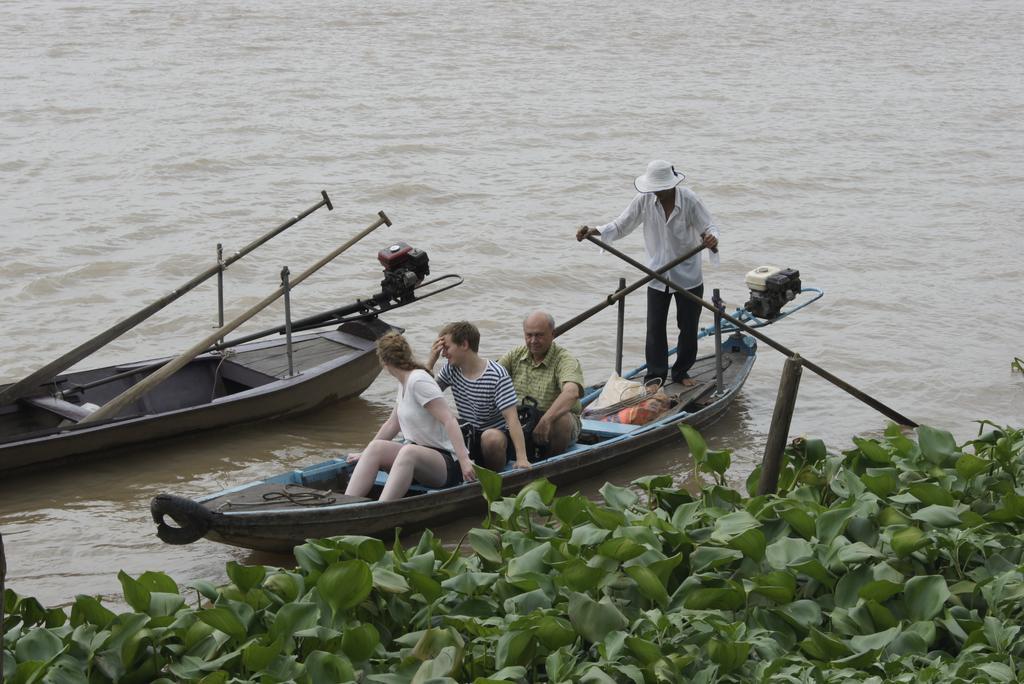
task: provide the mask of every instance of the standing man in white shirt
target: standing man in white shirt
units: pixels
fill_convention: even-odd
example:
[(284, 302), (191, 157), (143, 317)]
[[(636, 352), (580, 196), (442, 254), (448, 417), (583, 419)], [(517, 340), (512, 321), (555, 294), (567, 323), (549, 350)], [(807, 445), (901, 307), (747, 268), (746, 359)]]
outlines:
[[(709, 212), (694, 192), (678, 184), (686, 177), (667, 161), (655, 160), (648, 165), (646, 173), (636, 178), (634, 183), (638, 193), (618, 218), (599, 227), (579, 226), (576, 235), (578, 241), (597, 235), (604, 241), (611, 242), (627, 235), (642, 224), (647, 267), (656, 271), (669, 262), (702, 244), (712, 250), (717, 250), (719, 232)], [(671, 369), (671, 381), (690, 386), (696, 382), (687, 374), (696, 359), (699, 319), (702, 307), (657, 281), (652, 281), (647, 290), (646, 380), (659, 379), (666, 381), (669, 377), (667, 336), (666, 327), (670, 302), (674, 293), (679, 334), (676, 359)], [(704, 289), (700, 254), (696, 254), (664, 274), (667, 278), (702, 299)], [(717, 253), (711, 253), (711, 263), (717, 265)]]

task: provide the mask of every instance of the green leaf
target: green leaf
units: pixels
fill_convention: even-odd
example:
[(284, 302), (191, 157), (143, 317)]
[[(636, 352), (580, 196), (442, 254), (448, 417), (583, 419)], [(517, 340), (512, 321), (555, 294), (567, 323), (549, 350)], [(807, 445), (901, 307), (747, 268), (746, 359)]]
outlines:
[(925, 533), (917, 527), (906, 527), (895, 532), (891, 536), (891, 546), (898, 556), (905, 557), (909, 555), (918, 548), (926, 543)]
[(310, 653), (305, 660), (305, 669), (313, 682), (348, 682), (356, 680), (355, 672), (350, 662), (345, 657), (319, 650)]
[(680, 424), (679, 429), (684, 437), (695, 463), (703, 463), (707, 452), (707, 447), (705, 442), (699, 432), (694, 428), (685, 424)]
[(551, 615), (545, 615), (540, 618), (536, 625), (536, 635), (543, 646), (550, 650), (555, 650), (573, 643), (577, 637), (577, 633), (570, 622), (562, 618)]
[(669, 597), (665, 587), (662, 582), (654, 572), (648, 567), (641, 565), (634, 565), (625, 568), (625, 572), (638, 584), (641, 593), (646, 598), (654, 602), (662, 608), (666, 607), (669, 601)]
[(605, 483), (599, 491), (607, 504), (612, 508), (618, 510), (624, 510), (635, 504), (638, 498), (636, 494), (631, 490), (627, 488), (614, 485), (610, 483)]
[(561, 581), (572, 590), (582, 592), (595, 590), (610, 573), (602, 568), (590, 566), (578, 558), (571, 558), (561, 569)]
[(875, 650), (881, 650), (887, 647), (896, 637), (901, 631), (899, 627), (894, 627), (885, 630), (865, 635), (856, 635), (851, 637), (849, 641), (851, 648), (858, 653)]
[(713, 541), (724, 544), (752, 529), (760, 528), (761, 524), (756, 518), (746, 511), (737, 511), (720, 517), (715, 522), (711, 537)]
[(864, 455), (870, 460), (875, 463), (882, 464), (889, 464), (892, 460), (890, 453), (881, 445), (876, 441), (855, 437), (853, 441)]
[(497, 667), (502, 668), (509, 666), (525, 666), (531, 664), (536, 647), (533, 634), (529, 631), (512, 630), (504, 633), (498, 639), (495, 652), (495, 663)]
[(961, 524), (960, 516), (955, 508), (949, 506), (935, 505), (929, 505), (911, 514), (911, 517), (916, 520), (927, 523), (935, 527), (955, 527)]
[(813, 558), (813, 547), (806, 540), (789, 537), (785, 537), (767, 546), (766, 553), (766, 560), (771, 567), (777, 570), (784, 570), (797, 563)]
[(697, 589), (687, 594), (683, 602), (684, 607), (694, 610), (704, 610), (708, 609), (723, 610), (737, 610), (745, 604), (745, 594), (741, 587), (733, 586), (734, 583), (729, 583), (731, 586), (715, 588), (703, 588)]
[(931, 620), (941, 613), (945, 603), (951, 596), (944, 577), (936, 575), (916, 576), (907, 580), (904, 592), (904, 599), (910, 618), (916, 621)]
[(744, 556), (756, 562), (760, 562), (765, 556), (767, 542), (764, 533), (759, 529), (751, 529), (729, 541), (729, 546), (742, 552)]
[(856, 542), (839, 547), (836, 556), (838, 560), (846, 565), (858, 564), (873, 558), (882, 558), (883, 556), (878, 550), (861, 542)]
[(607, 540), (598, 546), (597, 553), (621, 562), (627, 561), (631, 559), (639, 556), (645, 552), (645, 547), (628, 538), (622, 537), (615, 537)]
[(317, 624), (320, 614), (319, 608), (316, 603), (301, 602), (284, 604), (275, 614), (273, 623), (269, 631), (271, 638), (283, 637), (288, 639), (295, 632), (313, 627)]
[(843, 532), (849, 520), (853, 516), (854, 510), (849, 507), (842, 507), (829, 510), (824, 512), (819, 515), (816, 521), (816, 535), (821, 543), (826, 545), (831, 544), (834, 539)]
[(152, 592), (158, 592), (174, 594), (180, 593), (177, 583), (173, 579), (163, 572), (146, 571), (137, 579), (140, 583)]
[(899, 485), (899, 481), (895, 469), (887, 468), (873, 468), (868, 470), (865, 474), (861, 475), (861, 480), (872, 493), (882, 498), (887, 497), (898, 489)]
[(468, 534), (468, 539), (471, 547), (475, 553), (488, 562), (498, 564), (502, 563), (501, 541), (497, 531), (488, 529), (474, 528)]
[(719, 547), (701, 546), (690, 555), (691, 572), (697, 573), (715, 569), (723, 566), (727, 566), (743, 558), (743, 553), (737, 550)]
[(380, 641), (380, 634), (374, 625), (368, 623), (344, 629), (341, 646), (345, 654), (351, 661), (359, 663), (368, 660), (373, 654)]
[(719, 475), (724, 475), (729, 469), (731, 465), (731, 450), (715, 450), (713, 451), (708, 451), (705, 460), (707, 469)]
[(497, 473), (478, 465), (474, 464), (473, 467), (482, 488), (484, 496), (489, 505), (501, 499), (502, 483), (502, 477)]
[(590, 546), (599, 544), (609, 537), (611, 533), (609, 529), (604, 529), (589, 522), (581, 525), (575, 526), (572, 530), (569, 543), (575, 546)]
[(544, 542), (529, 550), (514, 557), (509, 561), (507, 569), (507, 576), (512, 577), (532, 573), (546, 573), (549, 567), (547, 563), (546, 558), (551, 551), (551, 542)]
[(496, 582), (499, 577), (498, 573), (468, 572), (463, 572), (442, 582), (442, 588), (467, 595), (474, 595), (480, 592), (481, 589), (486, 589), (490, 587)]
[(951, 494), (940, 486), (936, 484), (928, 482), (922, 482), (909, 485), (908, 488), (909, 493), (923, 503), (930, 505), (934, 505), (948, 507), (954, 506), (955, 500)]
[(257, 672), (266, 669), (273, 660), (283, 652), (283, 638), (279, 637), (266, 646), (258, 641), (247, 644), (242, 650), (242, 660), (245, 667), (250, 671)]
[(585, 517), (586, 507), (583, 496), (578, 495), (558, 497), (554, 502), (552, 510), (557, 518), (565, 525), (574, 526), (578, 523)]
[(782, 511), (778, 514), (786, 522), (801, 536), (806, 540), (810, 540), (816, 534), (816, 525), (814, 520), (810, 515), (800, 508), (793, 507)]
[(955, 468), (962, 479), (969, 480), (986, 471), (991, 467), (991, 461), (980, 458), (972, 454), (965, 453), (957, 459)]
[(569, 599), (568, 612), (569, 617), (575, 629), (584, 639), (593, 644), (600, 643), (612, 631), (623, 630), (628, 626), (629, 622), (623, 614), (606, 598), (598, 602), (584, 594), (572, 592)]
[(792, 601), (796, 588), (796, 577), (789, 572), (781, 571), (776, 571), (763, 575), (754, 577), (750, 580), (753, 586), (749, 593), (758, 593), (777, 603), (783, 604)]
[(737, 670), (747, 661), (751, 648), (751, 644), (744, 642), (728, 641), (715, 638), (708, 641), (707, 648), (709, 658), (718, 665), (723, 674), (728, 674)]
[(408, 570), (407, 575), (408, 581), (414, 591), (420, 593), (428, 602), (432, 603), (438, 599), (443, 592), (441, 584), (430, 576), (426, 574), (413, 570)]
[(869, 582), (858, 589), (858, 596), (863, 599), (876, 601), (880, 603), (883, 603), (893, 596), (904, 590), (904, 584), (885, 580)]
[(226, 634), (239, 643), (245, 641), (247, 635), (247, 631), (245, 627), (235, 614), (227, 608), (223, 607), (215, 607), (209, 609), (197, 611), (196, 616), (204, 623)]
[(775, 612), (783, 617), (786, 621), (802, 630), (806, 631), (821, 624), (823, 615), (821, 607), (817, 602), (807, 599), (803, 599), (775, 608)]
[(373, 588), (373, 574), (369, 566), (365, 561), (357, 559), (333, 563), (322, 574), (316, 584), (321, 595), (332, 607), (336, 613), (348, 610), (358, 605), (369, 596)]
[(143, 613), (148, 612), (151, 598), (149, 590), (142, 584), (128, 575), (122, 569), (118, 574), (118, 578), (122, 586), (124, 596), (126, 601), (136, 612)]
[(16, 642), (13, 650), (18, 662), (33, 661), (47, 661), (59, 655), (64, 649), (63, 640), (48, 629), (33, 629)]
[(918, 441), (923, 455), (931, 462), (940, 465), (951, 459), (958, 451), (954, 437), (951, 433), (926, 426), (921, 426), (917, 428), (918, 436)]
[(260, 585), (266, 576), (266, 569), (263, 565), (248, 566), (244, 566), (234, 561), (229, 561), (226, 566), (226, 571), (228, 576), (231, 580), (242, 592), (246, 592), (251, 589)]
[(94, 597), (85, 595), (77, 595), (72, 608), (71, 621), (73, 625), (85, 623), (97, 626), (102, 629), (107, 627), (115, 618), (115, 614), (101, 604), (99, 600)]
[(372, 567), (372, 579), (373, 587), (382, 592), (394, 594), (403, 594), (409, 591), (410, 587), (405, 577), (395, 572), (379, 566)]

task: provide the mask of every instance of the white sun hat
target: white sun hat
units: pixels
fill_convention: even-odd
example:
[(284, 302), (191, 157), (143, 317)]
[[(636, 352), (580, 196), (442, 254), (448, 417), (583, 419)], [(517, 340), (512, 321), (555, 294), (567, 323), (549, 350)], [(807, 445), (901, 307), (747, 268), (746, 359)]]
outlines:
[(654, 160), (649, 163), (645, 174), (636, 178), (634, 183), (637, 190), (643, 193), (656, 192), (673, 188), (685, 179), (685, 175), (676, 171), (673, 165), (663, 160)]

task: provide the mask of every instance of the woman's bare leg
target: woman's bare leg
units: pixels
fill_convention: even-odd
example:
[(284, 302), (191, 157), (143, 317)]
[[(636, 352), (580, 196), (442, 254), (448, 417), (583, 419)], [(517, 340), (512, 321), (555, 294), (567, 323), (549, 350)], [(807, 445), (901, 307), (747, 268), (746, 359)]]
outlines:
[(413, 479), (429, 487), (442, 487), (447, 479), (447, 466), (444, 455), (434, 449), (412, 444), (407, 444), (401, 446), (390, 468), (387, 482), (380, 496), (380, 501), (399, 499), (407, 493)]
[(367, 447), (357, 461), (349, 480), (345, 493), (346, 495), (364, 497), (370, 492), (379, 470), (390, 470), (403, 444), (386, 440), (374, 440)]

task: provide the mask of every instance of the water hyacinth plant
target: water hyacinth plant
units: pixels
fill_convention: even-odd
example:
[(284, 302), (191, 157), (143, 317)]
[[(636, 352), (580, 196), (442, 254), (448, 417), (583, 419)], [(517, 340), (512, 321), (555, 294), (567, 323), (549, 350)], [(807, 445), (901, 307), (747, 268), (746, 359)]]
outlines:
[(893, 426), (882, 439), (855, 439), (852, 449), (831, 455), (817, 439), (798, 440), (787, 449), (776, 495), (755, 497), (757, 472), (746, 481), (747, 496), (724, 485), (730, 453), (709, 450), (696, 432), (686, 432), (697, 470), (714, 480), (695, 493), (675, 487), (669, 476), (642, 477), (633, 488), (604, 485), (601, 504), (578, 495), (557, 497), (552, 484), (537, 480), (513, 498), (502, 498), (497, 474), (478, 472), (491, 508), (484, 526), (469, 532), (458, 549), (447, 548), (428, 531), (411, 547), (356, 536), (312, 541), (296, 548), (297, 569), (227, 564), (227, 584), (196, 583), (186, 591), (161, 572), (120, 577), (130, 611), (116, 615), (92, 597), (79, 596), (68, 613), (7, 592), (8, 631), (4, 637), (3, 670), (7, 682), (103, 682), (415, 682), (1010, 682), (1021, 678), (1024, 643), (1020, 634), (1024, 599), (1024, 431), (985, 425), (987, 432), (961, 446), (947, 433), (922, 426), (913, 440)]

